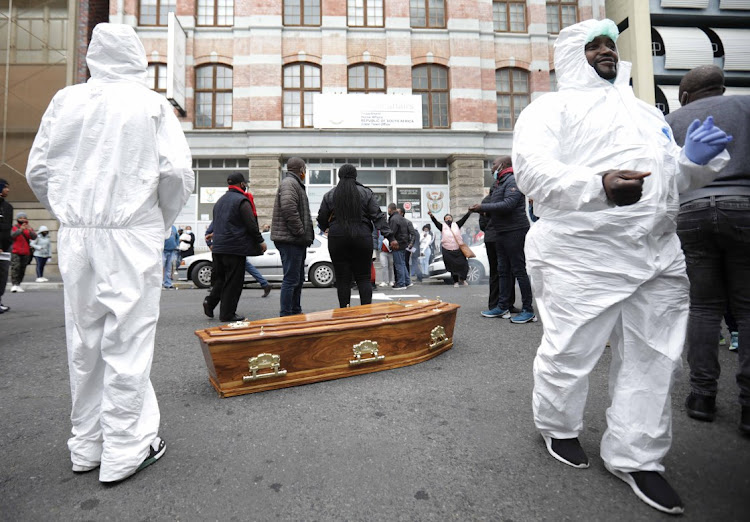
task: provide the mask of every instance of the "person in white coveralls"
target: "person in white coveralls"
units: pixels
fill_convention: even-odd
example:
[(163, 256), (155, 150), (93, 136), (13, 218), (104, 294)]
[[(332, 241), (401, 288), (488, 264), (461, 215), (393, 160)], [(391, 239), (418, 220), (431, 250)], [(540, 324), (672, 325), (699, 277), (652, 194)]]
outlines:
[(630, 63), (619, 61), (615, 42), (619, 33), (612, 20), (588, 20), (561, 30), (555, 46), (555, 67), (559, 89), (534, 101), (522, 112), (515, 127), (512, 156), (518, 188), (534, 201), (534, 211), (540, 218), (527, 234), (525, 250), (527, 266), (545, 332), (534, 362), (533, 414), (551, 456), (573, 467), (588, 468), (588, 459), (578, 440), (588, 388), (588, 376), (610, 340), (611, 344), (610, 395), (606, 429), (601, 442), (601, 456), (607, 469), (628, 484), (642, 501), (659, 510), (674, 514), (684, 512), (682, 501), (663, 476), (662, 461), (671, 444), (670, 392), (680, 366), (688, 313), (688, 278), (675, 224), (679, 206), (678, 193), (711, 182), (728, 159), (725, 146), (730, 139), (708, 119), (702, 125), (697, 119), (689, 129), (684, 149), (678, 146), (660, 110), (637, 99), (629, 85)]
[(59, 266), (64, 284), (67, 342), (72, 402), (72, 436), (68, 442), (74, 473), (99, 469), (99, 480), (108, 483), (121, 481), (162, 457), (167, 445), (158, 435), (160, 414), (150, 375), (161, 292), (162, 269), (161, 264), (164, 239), (194, 187), (191, 154), (179, 122), (166, 98), (146, 87), (147, 61), (144, 48), (131, 26), (102, 23), (95, 27), (86, 57), (91, 76), (87, 83), (68, 87), (56, 93), (44, 115), (28, 159), (27, 180), (34, 193), (59, 222)]

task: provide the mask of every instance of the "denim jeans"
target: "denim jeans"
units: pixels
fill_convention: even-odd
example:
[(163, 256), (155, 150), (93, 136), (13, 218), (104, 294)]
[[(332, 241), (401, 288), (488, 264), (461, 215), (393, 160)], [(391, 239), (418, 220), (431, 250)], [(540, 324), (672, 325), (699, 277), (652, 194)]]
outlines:
[(301, 302), (301, 293), (305, 278), (304, 273), (304, 266), (306, 254), (306, 247), (288, 243), (281, 243), (277, 242), (275, 244), (280, 254), (283, 272), (283, 277), (280, 294), (280, 317), (302, 313)]
[(267, 280), (263, 277), (259, 270), (253, 265), (250, 262), (248, 258), (246, 258), (245, 265), (245, 271), (249, 273), (261, 286), (262, 288), (266, 288), (269, 284)]
[(395, 287), (405, 287), (409, 285), (410, 279), (406, 265), (405, 258), (406, 260), (406, 252), (402, 249), (393, 251), (392, 256), (393, 254), (394, 267), (396, 282)]
[(174, 264), (179, 258), (179, 250), (166, 250), (166, 248), (163, 252), (163, 286), (167, 288), (173, 287), (171, 277)]
[(495, 245), (498, 262), (498, 273), (500, 281), (500, 291), (498, 306), (504, 310), (508, 309), (513, 305), (512, 298), (514, 291), (515, 281), (518, 282), (522, 300), (522, 310), (533, 312), (532, 294), (530, 282), (526, 269), (526, 264), (524, 251), (525, 243), (525, 238), (528, 228), (518, 230), (498, 233)]
[(44, 269), (49, 258), (35, 256), (36, 266), (36, 272), (37, 278), (43, 278), (44, 270)]
[(677, 230), (686, 259), (687, 272), (690, 282), (690, 308), (687, 335), (687, 358), (690, 368), (690, 385), (693, 393), (715, 397), (717, 390), (717, 381), (720, 374), (717, 339), (722, 317), (728, 306), (738, 325), (740, 343), (738, 351), (739, 361), (736, 379), (739, 389), (740, 404), (750, 407), (750, 351), (748, 347), (750, 332), (750, 196), (712, 196), (683, 204), (678, 215)]

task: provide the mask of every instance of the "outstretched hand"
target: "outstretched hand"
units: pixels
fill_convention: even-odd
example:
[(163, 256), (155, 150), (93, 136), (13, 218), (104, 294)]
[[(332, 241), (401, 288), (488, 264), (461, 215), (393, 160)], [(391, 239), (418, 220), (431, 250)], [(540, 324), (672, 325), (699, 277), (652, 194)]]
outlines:
[(602, 181), (605, 192), (608, 198), (618, 206), (623, 206), (635, 204), (640, 200), (642, 194), (644, 179), (652, 174), (649, 172), (644, 172), (628, 170), (611, 170), (605, 172), (602, 177)]
[(714, 121), (712, 116), (708, 116), (705, 121), (701, 124), (700, 120), (696, 119), (692, 122), (688, 129), (686, 134), (684, 150), (687, 157), (693, 162), (697, 164), (704, 165), (725, 149), (727, 144), (733, 139), (731, 135), (727, 135), (724, 131), (714, 125)]
[(479, 212), (480, 210), (481, 204), (475, 204), (471, 206), (470, 206), (468, 210), (471, 212)]

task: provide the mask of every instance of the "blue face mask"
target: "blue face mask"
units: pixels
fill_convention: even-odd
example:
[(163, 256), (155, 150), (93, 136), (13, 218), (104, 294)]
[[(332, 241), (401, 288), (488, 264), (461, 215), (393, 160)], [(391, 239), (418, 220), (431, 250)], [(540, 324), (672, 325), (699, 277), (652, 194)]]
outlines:
[(498, 178), (499, 173), (500, 171), (500, 167), (493, 172), (493, 177), (496, 181)]

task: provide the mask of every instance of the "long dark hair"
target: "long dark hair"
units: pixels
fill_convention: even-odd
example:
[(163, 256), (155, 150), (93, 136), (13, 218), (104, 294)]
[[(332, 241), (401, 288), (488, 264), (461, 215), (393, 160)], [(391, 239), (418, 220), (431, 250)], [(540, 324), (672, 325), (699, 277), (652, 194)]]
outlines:
[(339, 181), (335, 189), (333, 198), (334, 204), (334, 209), (336, 222), (341, 226), (347, 235), (352, 235), (357, 225), (361, 220), (361, 197), (356, 183), (357, 171), (353, 165), (349, 164), (345, 164), (339, 170)]

